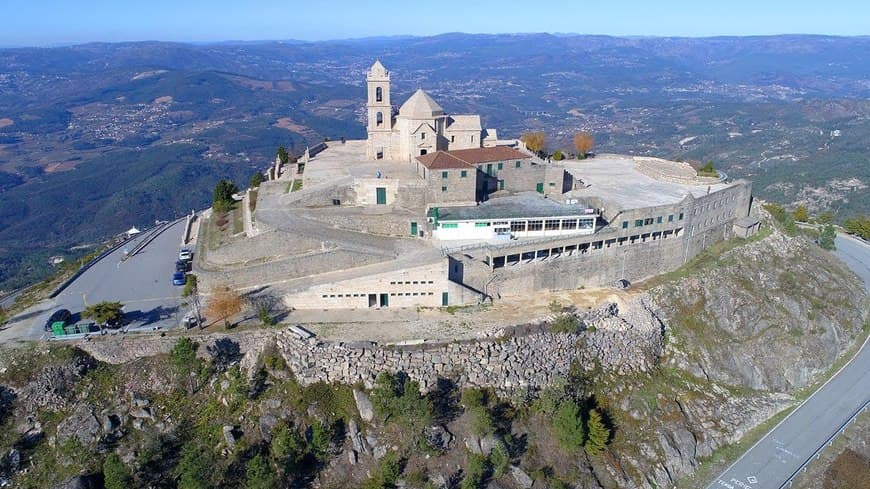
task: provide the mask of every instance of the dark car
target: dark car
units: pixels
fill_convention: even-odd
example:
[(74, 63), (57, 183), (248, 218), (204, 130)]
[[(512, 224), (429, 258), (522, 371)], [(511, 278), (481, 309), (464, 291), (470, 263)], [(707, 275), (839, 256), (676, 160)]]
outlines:
[(179, 272), (190, 272), (191, 270), (192, 265), (190, 261), (182, 260), (177, 260), (175, 264), (176, 271)]
[(72, 316), (72, 314), (69, 310), (65, 309), (59, 309), (52, 314), (47, 321), (44, 327), (45, 331), (52, 331), (52, 325), (57, 322), (62, 322), (65, 327), (68, 324)]
[(181, 286), (186, 284), (186, 277), (184, 273), (182, 272), (175, 272), (172, 277), (172, 281), (173, 285)]

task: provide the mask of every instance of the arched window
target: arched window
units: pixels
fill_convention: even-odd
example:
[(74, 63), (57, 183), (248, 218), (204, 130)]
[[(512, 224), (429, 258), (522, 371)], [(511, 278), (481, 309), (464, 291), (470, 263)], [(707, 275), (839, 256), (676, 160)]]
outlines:
[(383, 125), (383, 115), (381, 112), (377, 112), (376, 115), (376, 126), (379, 127)]
[(382, 87), (376, 87), (376, 94), (375, 92), (376, 98), (376, 102), (382, 102), (383, 100)]

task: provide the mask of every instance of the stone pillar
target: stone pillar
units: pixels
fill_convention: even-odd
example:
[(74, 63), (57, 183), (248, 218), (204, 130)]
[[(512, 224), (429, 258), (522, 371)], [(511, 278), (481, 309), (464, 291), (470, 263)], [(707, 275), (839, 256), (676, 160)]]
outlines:
[(278, 180), (280, 176), (280, 165), (281, 167), (280, 157), (276, 156), (274, 165), (273, 174), (273, 180)]

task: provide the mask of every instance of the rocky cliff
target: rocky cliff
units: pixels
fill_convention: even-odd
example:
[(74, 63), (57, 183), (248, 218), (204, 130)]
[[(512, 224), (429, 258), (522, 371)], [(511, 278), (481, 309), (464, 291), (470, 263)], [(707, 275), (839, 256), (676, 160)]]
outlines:
[[(287, 329), (198, 336), (198, 356), (178, 360), (178, 337), (112, 338), (82, 342), (77, 350), (45, 346), (0, 357), (0, 479), (51, 487), (63, 475), (101, 472), (98, 463), (108, 453), (119, 453), (140, 486), (173, 487), (191, 465), (185, 445), (217, 457), (207, 478), (227, 487), (245, 482), (245, 467), (258, 452), (274, 457), (271, 438), (291, 425), (302, 429), (302, 443), (316, 444), (318, 426), (338, 426), (329, 444), (307, 454), (312, 466), (284, 483), (315, 487), (358, 487), (371, 477), (388, 452), (404, 453), (408, 487), (421, 487), (410, 474), (420, 471), (435, 488), (455, 485), (471, 467), (464, 465), (467, 451), (491, 457), (493, 467), (486, 480), (503, 487), (565, 487), (670, 487), (707, 464), (720, 448), (734, 442), (793, 402), (796, 391), (813, 383), (835, 358), (867, 332), (869, 300), (860, 282), (828, 254), (807, 241), (775, 233), (749, 243), (722, 243), (679, 271), (640, 288), (630, 300), (573, 316), (575, 328), (557, 333), (547, 323), (505, 329), (495, 338), (475, 341), (405, 346), (303, 340)], [(550, 397), (549, 386), (567, 379), (578, 384), (576, 401), (604, 412), (613, 434), (604, 453), (566, 451), (557, 444), (550, 413), (533, 399)], [(380, 372), (400, 372), (418, 384), (442, 414), (424, 430), (424, 452), (408, 425), (375, 416), (367, 396)], [(460, 390), (475, 387), (493, 387), (503, 401), (492, 401), (483, 419), (478, 408), (455, 405)], [(506, 449), (510, 470), (498, 472), (494, 461), (500, 446)], [(496, 426), (482, 434), (481, 419)]]

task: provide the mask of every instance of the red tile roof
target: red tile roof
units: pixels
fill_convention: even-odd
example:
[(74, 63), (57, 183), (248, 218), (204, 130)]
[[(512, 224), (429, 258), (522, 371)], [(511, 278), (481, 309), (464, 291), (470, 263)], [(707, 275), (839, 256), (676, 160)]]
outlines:
[(489, 148), (477, 148), (447, 151), (440, 151), (417, 157), (416, 159), (427, 168), (432, 169), (465, 168), (482, 163), (530, 158), (530, 156), (516, 149), (504, 146), (497, 146)]
[(462, 168), (462, 169), (473, 167), (470, 164), (446, 151), (439, 151), (417, 157), (416, 159), (427, 168), (431, 170)]

